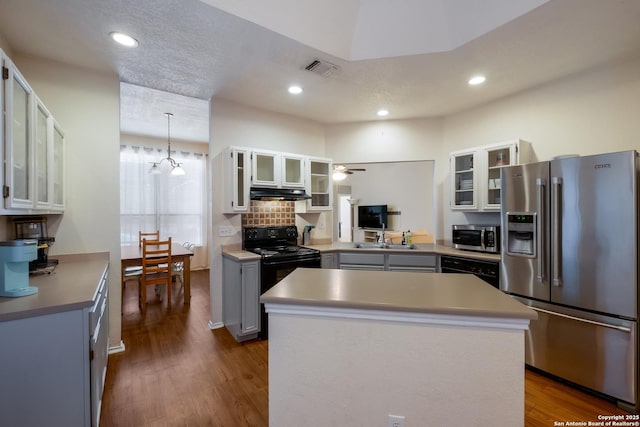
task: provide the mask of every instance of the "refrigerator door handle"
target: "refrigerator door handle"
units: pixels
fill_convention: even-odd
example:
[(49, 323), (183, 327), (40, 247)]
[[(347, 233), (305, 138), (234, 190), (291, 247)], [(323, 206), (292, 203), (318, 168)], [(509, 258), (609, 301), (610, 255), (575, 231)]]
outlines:
[(551, 228), (552, 232), (551, 236), (553, 249), (552, 254), (552, 271), (551, 284), (558, 287), (562, 285), (561, 268), (561, 254), (562, 250), (561, 245), (561, 231), (560, 227), (561, 217), (561, 199), (562, 179), (559, 177), (552, 177), (552, 199)]
[(544, 259), (545, 251), (543, 250), (545, 242), (544, 243), (545, 217), (545, 195), (546, 180), (542, 179), (537, 179), (536, 182), (538, 208), (539, 212), (537, 216), (536, 233), (537, 238), (536, 244), (537, 248), (536, 249), (537, 273), (536, 278), (538, 283), (544, 283), (545, 279), (544, 274)]
[(618, 331), (630, 333), (631, 332), (631, 328), (599, 322), (587, 319), (577, 317), (556, 312), (535, 307), (529, 306), (532, 310), (572, 320), (587, 323), (598, 326), (618, 330)]

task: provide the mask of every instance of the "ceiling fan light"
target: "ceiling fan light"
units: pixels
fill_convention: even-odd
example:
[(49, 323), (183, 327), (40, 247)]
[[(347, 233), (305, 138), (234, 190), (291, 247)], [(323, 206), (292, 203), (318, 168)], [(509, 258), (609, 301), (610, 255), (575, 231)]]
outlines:
[(335, 170), (332, 176), (334, 181), (340, 181), (344, 180), (347, 176), (347, 174), (340, 170)]

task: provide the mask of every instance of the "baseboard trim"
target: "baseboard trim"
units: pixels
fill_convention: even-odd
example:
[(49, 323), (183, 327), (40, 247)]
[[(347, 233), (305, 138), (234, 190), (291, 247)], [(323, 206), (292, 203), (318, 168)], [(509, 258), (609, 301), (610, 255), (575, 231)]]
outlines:
[(208, 325), (211, 330), (216, 329), (218, 329), (224, 327), (224, 323), (223, 322), (219, 322), (213, 323), (211, 320), (210, 322), (209, 320)]
[(125, 351), (125, 345), (123, 341), (120, 341), (119, 345), (109, 347), (108, 352), (109, 355), (114, 354), (121, 353)]

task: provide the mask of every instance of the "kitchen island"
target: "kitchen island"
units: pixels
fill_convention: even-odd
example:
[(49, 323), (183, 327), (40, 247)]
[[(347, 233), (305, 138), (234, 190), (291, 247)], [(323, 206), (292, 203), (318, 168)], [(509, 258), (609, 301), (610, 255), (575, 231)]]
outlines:
[(385, 425), (390, 414), (404, 416), (408, 425), (504, 425), (515, 426), (524, 424), (524, 332), (535, 313), (474, 276), (461, 274), (382, 272), (299, 268), (260, 297), (269, 315), (269, 404), (270, 424), (281, 426), (308, 425)]

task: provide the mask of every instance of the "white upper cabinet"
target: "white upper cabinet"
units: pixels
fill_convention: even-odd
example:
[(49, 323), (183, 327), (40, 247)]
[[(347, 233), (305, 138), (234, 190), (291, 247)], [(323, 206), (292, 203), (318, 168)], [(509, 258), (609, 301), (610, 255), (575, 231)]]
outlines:
[(252, 161), (252, 168), (251, 185), (258, 187), (279, 187), (281, 183), (281, 177), (280, 168), (281, 158), (280, 153), (268, 151), (262, 151), (254, 150), (251, 155)]
[(531, 144), (521, 140), (509, 140), (501, 143), (483, 146), (450, 153), (451, 171), (451, 189), (450, 202), (452, 210), (471, 211), (499, 211), (501, 203), (501, 192), (500, 171), (502, 167), (531, 162), (532, 158)]
[(286, 153), (281, 153), (281, 186), (284, 188), (305, 188), (306, 162), (306, 157), (298, 155)]
[(223, 209), (223, 213), (239, 213), (246, 212), (249, 206), (250, 176), (250, 153), (249, 149), (240, 147), (229, 147), (222, 155), (224, 177), (225, 181)]
[(32, 89), (9, 58), (5, 56), (3, 63), (3, 76), (6, 112), (4, 125), (6, 138), (5, 145), (5, 162), (6, 166), (5, 179), (3, 189), (4, 207), (8, 209), (15, 208), (34, 208), (34, 186), (32, 182), (33, 174), (32, 135), (33, 101), (34, 97)]
[(49, 177), (51, 161), (50, 156), (53, 146), (52, 119), (51, 115), (39, 98), (35, 96), (35, 116), (34, 132), (35, 154), (35, 161), (36, 207), (41, 208), (49, 208), (51, 203), (49, 187), (50, 182)]
[(450, 153), (451, 189), (451, 209), (456, 210), (476, 210), (478, 206), (478, 151), (474, 149), (469, 150), (464, 150)]
[(311, 199), (307, 201), (309, 210), (328, 210), (332, 209), (332, 159), (309, 158), (308, 177), (309, 184), (307, 188), (307, 193), (311, 195)]
[(259, 187), (282, 188), (305, 188), (306, 162), (306, 156), (301, 155), (264, 150), (252, 150), (251, 155), (252, 162), (251, 181), (251, 186)]
[(4, 98), (5, 113), (4, 120), (0, 120), (0, 135), (3, 139), (5, 169), (3, 185), (3, 204), (0, 213), (4, 214), (45, 213), (55, 213), (64, 211), (64, 133), (61, 128), (45, 105), (37, 96), (11, 60), (0, 50), (3, 79), (0, 92), (0, 98)]
[(64, 132), (56, 120), (51, 118), (53, 135), (51, 152), (52, 162), (51, 173), (49, 177), (50, 184), (49, 189), (52, 199), (51, 209), (60, 211), (64, 210), (65, 206), (65, 139)]
[(483, 182), (480, 188), (482, 188), (481, 207), (484, 210), (492, 210), (499, 211), (501, 204), (501, 187), (500, 172), (503, 167), (508, 166), (527, 163), (531, 161), (531, 147), (530, 143), (519, 140), (514, 140), (483, 147)]

